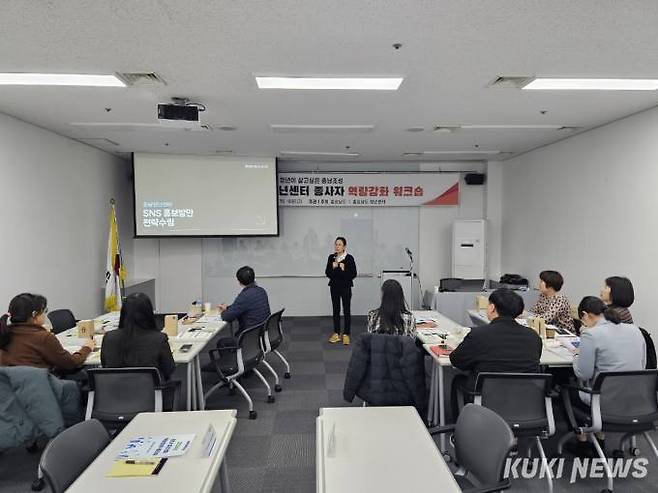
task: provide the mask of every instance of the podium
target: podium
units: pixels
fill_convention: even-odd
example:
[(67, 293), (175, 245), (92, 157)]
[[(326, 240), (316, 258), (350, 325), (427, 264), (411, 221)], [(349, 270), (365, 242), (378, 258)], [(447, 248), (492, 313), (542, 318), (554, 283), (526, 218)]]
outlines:
[(405, 299), (411, 311), (417, 308), (418, 301), (414, 295), (414, 286), (412, 272), (409, 270), (381, 270), (381, 283), (383, 284), (386, 280), (391, 279), (396, 280), (402, 287)]

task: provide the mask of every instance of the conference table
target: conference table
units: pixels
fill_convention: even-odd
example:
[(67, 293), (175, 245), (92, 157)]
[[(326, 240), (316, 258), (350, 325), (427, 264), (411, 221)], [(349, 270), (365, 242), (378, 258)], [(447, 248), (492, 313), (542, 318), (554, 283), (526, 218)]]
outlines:
[[(229, 493), (229, 485), (225, 455), (237, 422), (236, 417), (237, 410), (226, 410), (191, 412), (140, 413), (119, 433), (101, 453), (82, 473), (66, 491), (70, 493), (161, 493), (165, 492), (206, 493), (213, 491), (218, 474), (221, 493)], [(106, 477), (118, 456), (130, 440), (139, 437), (170, 435), (195, 434), (190, 446), (184, 455), (169, 458), (158, 474), (145, 477)], [(204, 445), (204, 438), (211, 427), (215, 434), (216, 442), (209, 451)]]
[(350, 407), (346, 408), (321, 408), (316, 423), (316, 493), (360, 493), (367, 492), (388, 493), (434, 491), (445, 493), (457, 493), (462, 492), (427, 429), (414, 407)]
[[(205, 410), (205, 404), (201, 373), (200, 355), (217, 334), (223, 330), (228, 324), (217, 315), (205, 315), (192, 323), (188, 323), (183, 319), (179, 320), (178, 327), (178, 336), (168, 338), (175, 364), (185, 367), (186, 381), (186, 410)], [(111, 312), (100, 316), (94, 319), (96, 349), (89, 355), (83, 364), (86, 367), (95, 367), (101, 365), (101, 355), (100, 350), (104, 333), (118, 328), (119, 318), (119, 312)], [(70, 352), (78, 351), (84, 343), (85, 339), (77, 337), (77, 327), (58, 333), (57, 337), (64, 348)], [(183, 349), (184, 345), (188, 349)]]
[[(425, 351), (429, 354), (433, 361), (431, 377), (429, 402), (427, 419), (430, 425), (446, 426), (445, 411), (445, 367), (452, 367), (449, 356), (438, 356), (431, 349), (432, 345), (445, 344), (452, 348), (456, 348), (471, 329), (460, 325), (436, 311), (412, 311), (417, 321), (430, 321), (437, 327), (425, 328), (421, 327), (417, 328), (417, 337), (423, 344)], [(543, 346), (540, 364), (545, 366), (556, 367), (572, 367), (573, 355), (556, 340), (543, 339)], [(441, 450), (445, 452), (445, 436), (440, 436)]]

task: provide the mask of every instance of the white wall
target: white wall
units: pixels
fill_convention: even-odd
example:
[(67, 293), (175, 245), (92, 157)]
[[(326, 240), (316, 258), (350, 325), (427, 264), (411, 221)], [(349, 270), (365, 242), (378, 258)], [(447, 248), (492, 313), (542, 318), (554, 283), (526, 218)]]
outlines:
[(503, 180), (503, 163), (491, 161), (487, 163), (486, 170), (485, 207), (485, 217), (487, 220), (487, 242), (486, 246), (487, 252), (487, 270), (488, 278), (492, 280), (499, 280), (503, 272), (501, 263), (502, 231), (502, 202)]
[(557, 269), (565, 276), (565, 292), (573, 303), (578, 303), (584, 295), (598, 295), (605, 276), (627, 275), (635, 285), (636, 299), (631, 311), (637, 323), (649, 329), (658, 329), (658, 316), (655, 309), (656, 281), (656, 247), (658, 237), (658, 108), (650, 110), (576, 136), (510, 160), (504, 163), (502, 250), (503, 271), (522, 273), (534, 282), (542, 269)]
[(132, 250), (131, 189), (127, 162), (99, 150), (7, 116), (0, 114), (0, 165), (3, 209), (0, 218), (1, 251), (0, 260), (0, 311), (4, 311), (12, 297), (23, 291), (40, 293), (48, 298), (50, 309), (69, 307), (81, 319), (101, 314), (108, 230), (109, 198), (116, 198), (123, 250), (130, 273)]
[[(200, 239), (135, 239), (135, 278), (156, 277), (157, 309), (164, 312), (183, 309), (194, 299), (201, 296), (203, 291), (201, 270), (202, 250)], [(484, 217), (485, 186), (467, 186), (462, 179), (460, 203), (459, 207), (426, 207), (420, 209), (419, 226), (419, 248), (417, 263), (423, 288), (427, 290), (438, 283), (440, 278), (450, 276), (452, 223), (455, 219), (480, 219)], [(286, 315), (329, 315), (331, 310), (326, 280), (319, 278), (270, 278), (261, 280), (261, 284), (270, 290), (271, 306), (287, 306)], [(442, 163), (438, 164), (384, 163), (325, 163), (279, 162), (279, 171), (439, 171), (484, 171), (484, 164), (480, 162)], [(370, 295), (355, 291), (354, 313), (363, 313), (372, 304)], [(231, 301), (237, 287), (231, 279), (226, 286), (226, 296), (221, 300), (209, 300), (214, 302)], [(365, 290), (377, 289), (378, 281), (360, 280)]]

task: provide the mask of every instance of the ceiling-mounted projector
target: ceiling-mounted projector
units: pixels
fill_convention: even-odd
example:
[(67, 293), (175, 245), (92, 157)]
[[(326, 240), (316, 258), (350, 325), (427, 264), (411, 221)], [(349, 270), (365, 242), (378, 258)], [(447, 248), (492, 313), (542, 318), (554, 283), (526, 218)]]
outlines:
[(191, 128), (200, 126), (199, 112), (206, 110), (203, 105), (196, 103), (190, 103), (187, 99), (175, 98), (173, 103), (164, 103), (158, 104), (158, 120), (161, 124), (171, 126), (182, 128)]

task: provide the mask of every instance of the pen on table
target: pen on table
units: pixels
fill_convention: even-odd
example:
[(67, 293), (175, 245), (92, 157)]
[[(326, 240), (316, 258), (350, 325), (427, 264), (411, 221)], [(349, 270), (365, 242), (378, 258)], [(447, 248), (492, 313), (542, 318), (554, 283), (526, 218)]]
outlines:
[(153, 465), (160, 461), (156, 460), (125, 460), (126, 465), (127, 464), (140, 465)]

